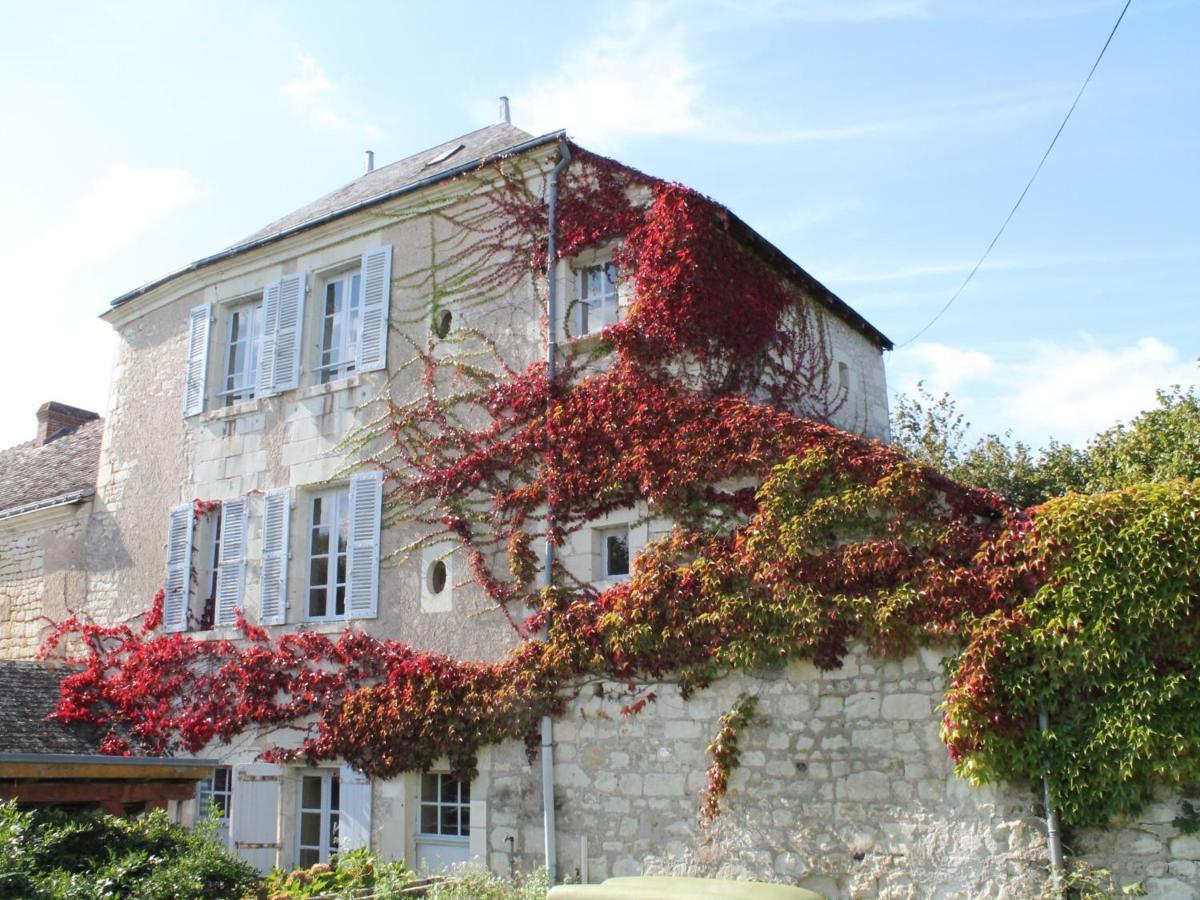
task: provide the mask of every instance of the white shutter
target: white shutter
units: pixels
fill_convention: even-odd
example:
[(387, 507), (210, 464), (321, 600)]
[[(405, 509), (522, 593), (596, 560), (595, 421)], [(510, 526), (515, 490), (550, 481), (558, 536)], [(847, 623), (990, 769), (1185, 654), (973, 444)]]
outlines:
[(301, 344), (303, 325), (305, 293), (305, 274), (301, 273), (283, 277), (278, 283), (279, 289), (277, 311), (275, 315), (271, 393), (276, 393), (297, 388), (299, 384)]
[(262, 345), (260, 349), (259, 368), (256, 396), (270, 396), (273, 392), (275, 354), (280, 292), (280, 282), (275, 282), (266, 286), (264, 290), (262, 312)]
[(346, 613), (350, 618), (373, 618), (378, 614), (379, 545), (382, 492), (382, 472), (369, 472), (352, 476), (349, 490), (349, 535)]
[(234, 852), (262, 872), (266, 872), (279, 863), (279, 825), (280, 769), (277, 765), (257, 763), (234, 767), (230, 817), (230, 828)]
[(163, 631), (168, 632), (186, 631), (188, 625), (187, 618), (190, 606), (192, 539), (193, 529), (193, 505), (189, 503), (174, 507), (170, 510), (167, 543), (167, 566), (163, 607)]
[(267, 491), (264, 505), (261, 579), (260, 624), (285, 624), (286, 612), (289, 520), (290, 502), (288, 487)]
[(201, 413), (204, 409), (207, 372), (207, 361), (211, 313), (209, 304), (203, 304), (192, 309), (189, 315), (187, 346), (187, 355), (183, 396), (183, 416), (188, 417)]
[(341, 765), (339, 779), (339, 820), (338, 853), (357, 848), (370, 848), (372, 786), (368, 777), (347, 765)]
[(361, 318), (357, 350), (356, 365), (357, 371), (371, 371), (384, 369), (386, 364), (391, 278), (392, 246), (388, 245), (364, 253), (362, 257), (362, 283)]
[(246, 532), (246, 501), (242, 499), (223, 501), (221, 512), (220, 550), (217, 577), (214, 624), (219, 627), (236, 624), (236, 612), (244, 606), (243, 596), (244, 588)]

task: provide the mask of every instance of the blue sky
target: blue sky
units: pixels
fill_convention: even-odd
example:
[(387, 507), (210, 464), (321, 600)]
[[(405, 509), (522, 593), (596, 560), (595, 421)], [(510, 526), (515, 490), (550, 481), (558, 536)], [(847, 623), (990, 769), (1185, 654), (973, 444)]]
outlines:
[[(104, 410), (116, 338), (96, 316), (113, 296), (224, 246), (361, 173), (362, 150), (374, 149), (381, 164), (494, 121), (498, 94), (512, 97), (514, 124), (536, 133), (564, 127), (585, 146), (706, 192), (728, 205), (900, 344), (945, 302), (989, 240), (1042, 153), (1114, 21), (1123, 0), (725, 0), (591, 4), (195, 3), (151, 2), (13, 6), (0, 37), (0, 197), (0, 261), (10, 280), (0, 377), (0, 447), (32, 436), (34, 408), (48, 398)], [(1200, 54), (1200, 5), (1188, 0), (1137, 0), (1038, 182), (991, 257), (952, 310), (918, 341), (887, 356), (890, 387), (910, 391), (918, 379), (956, 396), (977, 427), (1040, 442), (1050, 435), (1076, 441), (1151, 404), (1155, 387), (1200, 381), (1200, 215)]]

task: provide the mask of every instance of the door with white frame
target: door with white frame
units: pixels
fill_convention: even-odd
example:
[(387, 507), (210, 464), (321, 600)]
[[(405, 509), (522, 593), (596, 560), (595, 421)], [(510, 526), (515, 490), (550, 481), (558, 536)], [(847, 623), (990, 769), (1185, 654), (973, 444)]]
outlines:
[(438, 874), (470, 859), (470, 784), (445, 773), (423, 773), (420, 778), (416, 843), (417, 871), (424, 875)]

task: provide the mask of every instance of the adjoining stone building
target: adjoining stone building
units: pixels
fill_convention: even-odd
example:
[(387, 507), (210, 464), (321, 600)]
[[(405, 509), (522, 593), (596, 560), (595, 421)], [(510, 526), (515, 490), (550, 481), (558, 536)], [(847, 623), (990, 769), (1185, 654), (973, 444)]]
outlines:
[(0, 659), (29, 659), (36, 655), (50, 619), (63, 619), (70, 610), (83, 609), (86, 595), (85, 535), (95, 488), (103, 422), (96, 413), (52, 401), (37, 409), (37, 436), (31, 441), (0, 451)]
[[(531, 136), (503, 121), (366, 174), (222, 251), (119, 297), (104, 315), (119, 337), (100, 470), (87, 530), (87, 612), (112, 622), (142, 611), (165, 586), (164, 628), (217, 638), (233, 637), (236, 612), (276, 634), (289, 629), (336, 633), (348, 626), (461, 658), (496, 659), (517, 640), (513, 630), (465, 580), (463, 559), (431, 550), (395, 564), (386, 559), (418, 536), (407, 526), (382, 527), (377, 474), (350, 474), (338, 444), (364, 420), (363, 406), (389, 385), (393, 396), (420, 392), (417, 377), (400, 371), (411, 350), (452, 321), (491, 334), (517, 368), (541, 355), (541, 305), (531, 286), (480, 306), (450, 291), (472, 238), (455, 221), (487, 204), (497, 162), (523, 165), (531, 194), (541, 196), (564, 135)], [(937, 734), (936, 706), (942, 682), (935, 654), (884, 664), (857, 652), (840, 672), (824, 675), (800, 666), (758, 682), (770, 727), (752, 728), (721, 819), (708, 831), (695, 824), (706, 746), (740, 684), (732, 677), (684, 704), (664, 688), (659, 702), (627, 722), (595, 700), (579, 699), (557, 726), (555, 768), (559, 871), (591, 880), (641, 871), (737, 874), (810, 886), (833, 896), (1020, 896), (1042, 873), (1042, 839), (1032, 794), (1015, 789), (976, 791), (955, 780)], [(541, 783), (516, 742), (483, 752), (475, 781), (461, 784), (445, 769), (372, 782), (346, 766), (278, 766), (256, 760), (280, 735), (253, 735), (205, 751), (220, 763), (201, 787), (201, 804), (227, 810), (230, 846), (261, 868), (312, 864), (338, 847), (365, 846), (428, 871), (473, 858), (501, 872), (542, 862)], [(883, 440), (888, 438), (884, 334), (740, 222), (743, 235), (820, 317), (832, 383), (844, 396), (832, 424)], [(610, 514), (571, 538), (562, 562), (583, 581), (620, 580), (640, 548), (671, 526), (632, 509)], [(580, 314), (585, 278), (614, 286), (588, 301), (599, 325), (619, 319), (631, 298), (607, 274), (612, 259), (601, 245), (558, 268), (566, 331), (586, 341), (590, 329)], [(1163, 831), (1154, 850), (1165, 880), (1179, 863)]]

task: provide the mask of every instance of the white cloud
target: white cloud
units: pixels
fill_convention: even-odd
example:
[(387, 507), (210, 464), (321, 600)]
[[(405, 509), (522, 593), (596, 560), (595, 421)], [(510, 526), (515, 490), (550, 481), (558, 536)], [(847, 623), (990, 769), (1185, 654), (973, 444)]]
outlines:
[(896, 352), (889, 364), (889, 379), (894, 391), (912, 394), (919, 379), (934, 396), (948, 390), (980, 432), (1012, 431), (1014, 435), (1039, 446), (1051, 436), (1080, 445), (1096, 433), (1120, 421), (1126, 421), (1155, 404), (1155, 391), (1172, 385), (1200, 383), (1200, 369), (1176, 349), (1155, 336), (1145, 336), (1127, 345), (1107, 346), (1085, 337), (1075, 342), (1030, 341), (999, 356), (932, 343), (921, 343)]
[(7, 274), (6, 293), (21, 300), (7, 305), (5, 329), (9, 336), (0, 370), (8, 388), (0, 398), (0, 446), (8, 446), (32, 438), (36, 406), (51, 399), (100, 411), (105, 408), (114, 338), (111, 329), (94, 316), (108, 298), (96, 285), (105, 279), (98, 272), (126, 251), (133, 252), (137, 241), (164, 218), (193, 202), (200, 195), (198, 180), (188, 172), (177, 169), (140, 169), (117, 164), (97, 180), (49, 229), (4, 246), (0, 266)]
[(338, 91), (313, 56), (301, 52), (298, 59), (298, 70), (295, 76), (281, 87), (281, 93), (294, 113), (309, 124), (321, 130), (332, 131), (348, 131), (351, 127), (350, 122), (338, 108), (336, 103)]
[(618, 19), (611, 20), (609, 31), (601, 31), (591, 44), (578, 46), (568, 54), (557, 74), (535, 80), (529, 89), (513, 98), (518, 121), (528, 121), (544, 132), (566, 125), (582, 141), (619, 141), (628, 137), (669, 136), (693, 133), (702, 127), (698, 106), (703, 92), (698, 69), (688, 53), (681, 26), (669, 26), (652, 6), (639, 3)]

